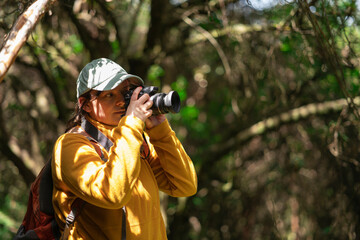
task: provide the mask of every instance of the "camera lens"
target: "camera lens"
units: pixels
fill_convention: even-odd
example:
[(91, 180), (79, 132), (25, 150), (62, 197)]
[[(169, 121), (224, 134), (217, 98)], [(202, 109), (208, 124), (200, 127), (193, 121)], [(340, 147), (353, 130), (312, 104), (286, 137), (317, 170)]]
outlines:
[[(158, 89), (158, 87), (152, 86), (144, 86), (142, 90), (140, 92), (138, 96), (139, 97), (141, 97), (145, 93), (150, 95), (150, 99), (153, 101), (153, 105), (151, 108), (153, 111), (153, 115), (164, 114), (171, 112), (169, 113), (179, 113), (181, 104), (179, 95), (176, 91), (172, 91), (167, 94), (163, 93), (157, 93)], [(129, 90), (124, 96), (125, 102), (125, 109), (126, 107), (126, 110), (130, 103), (132, 94), (136, 87), (137, 86), (132, 86)]]
[(180, 110), (180, 98), (177, 92), (176, 91), (172, 91), (167, 94), (163, 93), (158, 93), (152, 96), (151, 99), (153, 100), (153, 104), (152, 108), (153, 110), (153, 114), (165, 114), (170, 112), (173, 113), (178, 113)]

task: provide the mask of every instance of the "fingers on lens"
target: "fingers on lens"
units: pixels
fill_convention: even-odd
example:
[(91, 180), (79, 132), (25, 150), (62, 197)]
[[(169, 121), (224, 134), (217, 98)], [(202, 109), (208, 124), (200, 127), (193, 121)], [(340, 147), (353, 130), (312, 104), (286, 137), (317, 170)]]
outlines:
[(149, 107), (150, 109), (152, 107), (153, 103), (153, 102), (150, 98), (146, 103)]
[(139, 99), (138, 98), (138, 96), (142, 88), (143, 87), (137, 87), (134, 91), (131, 97), (133, 100)]

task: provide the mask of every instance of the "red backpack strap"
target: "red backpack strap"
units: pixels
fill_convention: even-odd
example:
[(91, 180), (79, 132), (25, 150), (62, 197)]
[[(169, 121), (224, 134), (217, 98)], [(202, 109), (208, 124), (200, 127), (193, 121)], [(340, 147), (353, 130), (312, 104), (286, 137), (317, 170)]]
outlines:
[(102, 160), (105, 162), (108, 160), (106, 159), (102, 149), (101, 148), (99, 144), (96, 140), (89, 136), (86, 136), (87, 138), (91, 143), (94, 147), (96, 151)]
[[(70, 234), (70, 231), (77, 217), (80, 213), (85, 203), (85, 201), (80, 198), (76, 198), (73, 203), (70, 212), (66, 218), (65, 225), (65, 227), (62, 235), (61, 240), (67, 240)], [(72, 133), (77, 133), (82, 135), (86, 137), (91, 143), (102, 160), (106, 162), (107, 160), (99, 144), (95, 139), (91, 137), (84, 131), (78, 131)]]
[[(69, 131), (67, 132), (70, 133), (76, 133), (85, 136), (91, 143), (94, 147), (96, 151), (102, 160), (105, 162), (108, 160), (106, 159), (102, 149), (100, 146), (104, 147), (107, 150), (102, 144), (102, 142), (107, 142), (111, 141), (109, 140), (107, 141), (102, 139), (108, 138), (104, 137), (100, 138), (100, 141), (99, 141), (88, 133), (89, 132), (85, 131), (83, 127), (75, 127)], [(96, 135), (101, 135), (99, 130), (98, 132), (99, 134)], [(110, 144), (108, 143), (105, 145), (110, 146)], [(94, 133), (94, 129), (90, 132)]]

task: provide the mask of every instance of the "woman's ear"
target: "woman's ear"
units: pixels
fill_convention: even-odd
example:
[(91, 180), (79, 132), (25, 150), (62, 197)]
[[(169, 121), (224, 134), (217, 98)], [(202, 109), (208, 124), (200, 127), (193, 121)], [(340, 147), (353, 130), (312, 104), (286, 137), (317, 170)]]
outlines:
[(84, 97), (79, 97), (78, 102), (78, 104), (80, 107), (81, 108), (85, 111), (89, 113), (91, 112), (91, 107), (89, 105), (89, 101), (85, 101), (88, 100)]

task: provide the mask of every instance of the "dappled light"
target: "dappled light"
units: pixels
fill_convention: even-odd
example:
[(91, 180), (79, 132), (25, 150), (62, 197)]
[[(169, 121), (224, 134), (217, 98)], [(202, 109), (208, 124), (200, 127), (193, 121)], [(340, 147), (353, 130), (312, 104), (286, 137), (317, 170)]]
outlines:
[[(29, 185), (50, 156), (56, 139), (64, 132), (66, 122), (72, 115), (76, 99), (76, 79), (85, 64), (98, 57), (106, 57), (120, 64), (130, 73), (138, 75), (150, 86), (158, 86), (161, 92), (178, 91), (181, 103), (180, 113), (166, 115), (175, 133), (194, 163), (198, 176), (198, 192), (189, 198), (173, 198), (161, 194), (161, 205), (169, 239), (215, 240), (318, 239), (359, 239), (360, 235), (360, 131), (360, 82), (359, 33), (360, 0), (323, 1), (286, 0), (221, 0), (199, 1), (175, 0), (127, 1), (53, 1), (37, 10), (33, 20), (24, 28), (16, 21), (35, 1), (4, 0), (0, 4), (0, 51), (10, 55), (0, 55), (0, 73), (5, 75), (0, 85), (0, 239), (11, 239), (19, 226), (26, 208)], [(180, 190), (175, 186), (167, 186), (169, 191)], [(18, 33), (23, 38), (15, 41)], [(173, 178), (169, 175), (160, 177)]]

